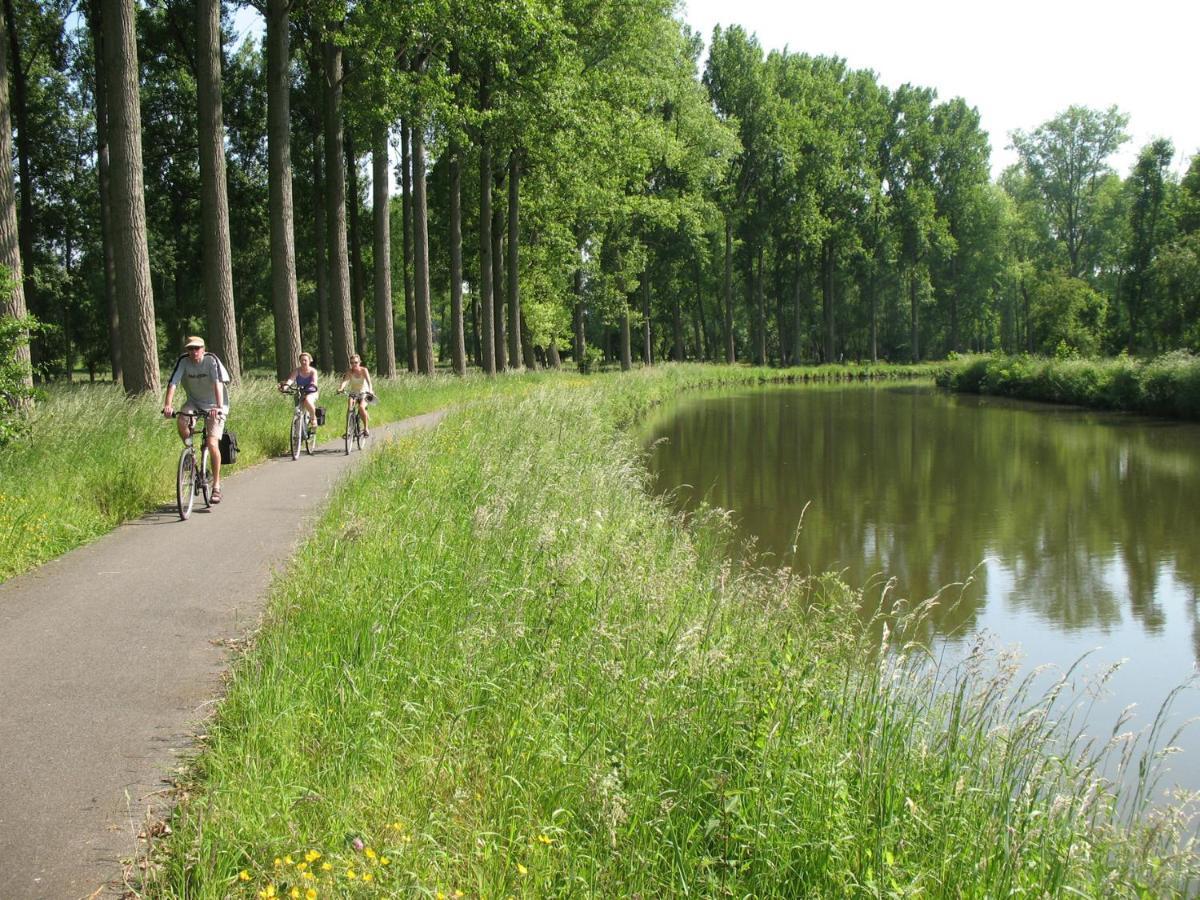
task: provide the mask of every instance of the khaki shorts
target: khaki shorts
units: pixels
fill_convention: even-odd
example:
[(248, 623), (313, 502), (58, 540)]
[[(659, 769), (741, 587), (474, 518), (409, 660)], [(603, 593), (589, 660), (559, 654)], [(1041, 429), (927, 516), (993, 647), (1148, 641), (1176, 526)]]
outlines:
[[(208, 434), (213, 439), (219, 441), (223, 434), (227, 412), (217, 408), (210, 408), (207, 423)], [(202, 407), (189, 400), (179, 411), (182, 414), (194, 413), (202, 411)], [(200, 428), (198, 422), (196, 430)]]

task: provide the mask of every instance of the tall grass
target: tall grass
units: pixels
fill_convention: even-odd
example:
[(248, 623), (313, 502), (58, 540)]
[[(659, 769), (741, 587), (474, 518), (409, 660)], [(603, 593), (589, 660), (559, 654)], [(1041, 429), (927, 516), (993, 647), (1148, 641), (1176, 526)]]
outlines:
[(1143, 361), (1124, 356), (1108, 359), (1054, 359), (1025, 356), (970, 356), (947, 364), (937, 370), (936, 381), (940, 386), (960, 392), (1004, 395), (1019, 398), (1200, 420), (1200, 358), (1184, 350)]
[[(173, 500), (175, 468), (179, 445), (175, 424), (160, 417), (161, 396), (130, 400), (113, 384), (54, 386), (34, 410), (27, 435), (0, 450), (0, 582), (106, 533), (117, 525)], [(238, 436), (240, 451), (237, 465), (225, 473), (238, 471), (286, 451), (292, 399), (278, 394), (273, 380), (253, 377), (234, 387), (229, 426)], [(382, 423), (428, 411), (481, 393), (518, 387), (533, 376), (487, 379), (404, 376), (377, 384), (379, 403), (372, 408), (372, 422)], [(322, 432), (325, 438), (340, 434), (344, 400), (327, 388), (320, 401), (329, 411), (329, 426)]]
[(318, 580), (279, 579), (257, 640), (238, 664), (141, 890), (152, 897), (311, 896), (840, 896), (1157, 895), (1184, 888), (1198, 866), (1173, 819), (1121, 827), (1114, 793), (1086, 776), (1093, 758), (1045, 752), (1061, 744), (1052, 706), (976, 664), (945, 668), (919, 654), (889, 654), (854, 612), (862, 597), (834, 579), (734, 570), (723, 557), (722, 519), (686, 520), (647, 495), (639, 449), (620, 427), (656, 402), (703, 380), (705, 373), (676, 367), (649, 374), (536, 387), (526, 394), (466, 403), (434, 432), (410, 437), (378, 455), (340, 492), (294, 563)]

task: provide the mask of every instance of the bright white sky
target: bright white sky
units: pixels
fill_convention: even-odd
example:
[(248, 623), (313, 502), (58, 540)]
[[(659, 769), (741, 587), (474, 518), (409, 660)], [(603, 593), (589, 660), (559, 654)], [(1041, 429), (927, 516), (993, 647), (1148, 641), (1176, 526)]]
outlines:
[(1030, 131), (1073, 104), (1105, 109), (1114, 104), (1130, 117), (1130, 140), (1109, 163), (1126, 177), (1139, 149), (1158, 136), (1173, 140), (1178, 172), (1200, 148), (1200, 69), (1200, 0), (1091, 0), (1012, 0), (999, 4), (954, 0), (867, 0), (800, 2), (793, 0), (684, 0), (684, 19), (708, 41), (715, 25), (741, 24), (765, 48), (844, 57), (853, 68), (874, 70), (882, 83), (893, 89), (905, 82), (935, 88), (943, 101), (958, 95), (980, 110), (982, 126), (991, 136), (993, 175), (1015, 161), (1015, 153), (1007, 148), (1012, 129)]

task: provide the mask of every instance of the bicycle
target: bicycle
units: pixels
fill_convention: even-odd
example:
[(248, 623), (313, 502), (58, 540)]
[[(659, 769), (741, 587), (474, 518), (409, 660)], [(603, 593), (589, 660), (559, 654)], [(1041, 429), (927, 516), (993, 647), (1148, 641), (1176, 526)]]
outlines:
[[(180, 518), (185, 521), (189, 518), (197, 494), (201, 495), (206, 509), (212, 506), (211, 498), (209, 464), (209, 455), (207, 451), (207, 424), (208, 412), (198, 410), (193, 412), (175, 411), (171, 417), (187, 416), (189, 420), (189, 434), (179, 458), (177, 473), (177, 504)], [(195, 424), (197, 418), (204, 421), (200, 434), (200, 461), (197, 469), (195, 447)]]
[(343, 435), (346, 455), (350, 454), (352, 444), (361, 451), (366, 440), (365, 430), (358, 415), (357, 402), (362, 396), (369, 400), (373, 396), (368, 392), (348, 392), (346, 396), (348, 401), (346, 424), (346, 429)]
[(289, 443), (291, 458), (296, 461), (299, 457), (301, 444), (307, 454), (311, 456), (315, 451), (317, 429), (319, 424), (314, 417), (311, 430), (308, 426), (308, 415), (303, 404), (303, 400), (306, 395), (293, 385), (281, 389), (283, 393), (294, 395), (295, 409), (289, 432)]

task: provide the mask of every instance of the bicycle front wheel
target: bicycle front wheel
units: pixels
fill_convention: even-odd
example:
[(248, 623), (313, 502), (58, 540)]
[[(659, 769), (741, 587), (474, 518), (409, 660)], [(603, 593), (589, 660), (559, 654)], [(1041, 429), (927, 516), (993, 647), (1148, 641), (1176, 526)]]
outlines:
[(206, 509), (211, 507), (211, 484), (210, 486), (211, 473), (209, 469), (209, 456), (207, 447), (201, 450), (200, 461), (197, 474), (197, 493), (201, 494)]
[(297, 460), (299, 456), (304, 426), (303, 417), (297, 414), (293, 419), (290, 437), (290, 452), (292, 460)]
[(196, 471), (195, 470), (195, 456), (191, 447), (185, 447), (180, 456), (177, 474), (177, 502), (179, 515), (182, 520), (187, 520), (190, 514), (194, 500)]
[(356, 413), (354, 417), (355, 425), (355, 431), (354, 433), (356, 448), (361, 451), (365, 443), (364, 428), (361, 421)]
[(351, 444), (356, 438), (357, 414), (352, 408), (347, 414), (346, 421), (346, 428), (344, 436), (345, 454), (349, 456), (351, 449)]

